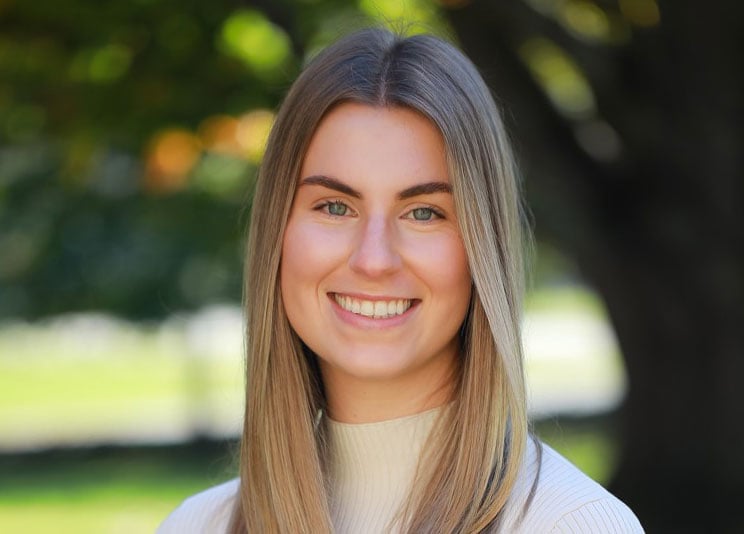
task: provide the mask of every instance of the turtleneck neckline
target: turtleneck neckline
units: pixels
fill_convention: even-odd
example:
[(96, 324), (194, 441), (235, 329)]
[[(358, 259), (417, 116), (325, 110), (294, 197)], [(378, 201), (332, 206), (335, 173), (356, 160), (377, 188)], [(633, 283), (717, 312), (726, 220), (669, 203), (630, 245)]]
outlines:
[(390, 525), (410, 492), (410, 487), (415, 475), (420, 455), (428, 437), (443, 407), (439, 407), (415, 414), (372, 423), (343, 423), (327, 418), (330, 459), (329, 465), (330, 505), (335, 531), (339, 533), (396, 532), (396, 527)]
[(333, 419), (329, 416), (325, 416), (329, 426), (337, 431), (343, 432), (356, 430), (377, 428), (380, 429), (389, 426), (393, 426), (413, 424), (421, 421), (418, 420), (433, 418), (444, 408), (444, 406), (439, 406), (421, 412), (380, 421), (356, 423), (349, 423), (337, 421)]

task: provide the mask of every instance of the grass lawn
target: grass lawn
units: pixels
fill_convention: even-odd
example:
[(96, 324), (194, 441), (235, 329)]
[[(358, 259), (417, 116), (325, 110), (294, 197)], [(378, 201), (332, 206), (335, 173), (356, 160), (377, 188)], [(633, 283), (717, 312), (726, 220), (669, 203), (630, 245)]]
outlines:
[[(0, 452), (0, 509), (0, 533), (100, 534), (153, 532), (161, 520), (187, 496), (234, 476), (231, 445), (214, 437), (233, 434), (239, 428), (243, 387), (239, 315), (221, 312), (153, 327), (97, 317), (67, 319), (40, 325), (11, 324), (0, 327)], [(594, 417), (587, 419), (545, 419), (534, 426), (539, 436), (595, 479), (606, 483), (616, 465), (610, 418)], [(547, 399), (547, 407), (556, 408), (560, 394), (582, 388), (574, 379), (578, 376), (596, 390), (607, 390), (621, 371), (601, 343), (595, 346), (605, 357), (577, 359), (574, 347), (568, 347), (571, 357), (562, 359), (546, 353), (538, 344), (527, 364), (536, 400)], [(554, 312), (600, 320), (603, 313), (595, 298), (583, 291), (534, 292), (527, 302), (534, 326)], [(197, 430), (212, 440), (173, 446), (120, 446), (73, 448), (82, 443), (159, 443), (188, 439)], [(535, 340), (566, 348), (564, 337), (550, 337), (567, 331), (563, 322), (557, 328), (537, 330)], [(585, 331), (579, 329), (572, 339), (585, 339)]]
[(6, 455), (0, 457), (0, 532), (78, 534), (138, 533), (153, 532), (161, 520), (188, 495), (234, 476), (232, 453), (234, 446), (219, 442), (199, 442), (189, 445), (169, 447), (139, 447), (62, 450), (30, 454)]
[[(0, 532), (75, 534), (124, 534), (153, 532), (161, 520), (187, 496), (234, 476), (233, 443), (208, 441), (169, 447), (109, 447), (90, 449), (78, 449), (0, 456)], [(543, 421), (536, 425), (537, 434), (599, 482), (605, 482), (611, 474), (614, 463), (614, 447), (608, 428), (610, 422), (602, 417), (587, 420)]]
[(240, 331), (238, 326), (238, 339), (215, 355), (212, 342), (205, 348), (194, 343), (187, 327), (162, 326), (153, 328), (106, 318), (81, 327), (74, 318), (45, 325), (6, 325), (0, 329), (0, 450), (95, 443), (138, 442), (170, 442), (189, 437), (193, 430), (209, 431), (219, 437), (239, 428), (243, 385)]

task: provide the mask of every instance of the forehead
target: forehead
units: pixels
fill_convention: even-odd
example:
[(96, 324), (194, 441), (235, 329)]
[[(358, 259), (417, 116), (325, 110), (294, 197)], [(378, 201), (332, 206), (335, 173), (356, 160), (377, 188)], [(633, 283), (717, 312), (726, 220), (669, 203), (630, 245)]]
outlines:
[(441, 133), (432, 122), (421, 114), (408, 108), (375, 106), (355, 103), (343, 103), (332, 109), (321, 122), (313, 135), (302, 165), (301, 178), (310, 175), (328, 175), (341, 180), (354, 182), (385, 181), (408, 184), (417, 180), (439, 180), (449, 182), (444, 142)]

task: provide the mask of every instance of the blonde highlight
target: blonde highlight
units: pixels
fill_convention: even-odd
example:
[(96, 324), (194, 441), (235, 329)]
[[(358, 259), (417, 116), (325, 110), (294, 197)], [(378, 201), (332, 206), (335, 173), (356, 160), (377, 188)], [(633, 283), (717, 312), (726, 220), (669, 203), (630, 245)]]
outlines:
[(458, 219), (473, 281), (472, 301), (461, 335), (461, 363), (451, 409), (443, 411), (424, 451), (412, 492), (397, 518), (404, 532), (478, 532), (495, 529), (522, 463), (528, 434), (520, 330), (523, 275), (519, 192), (513, 159), (498, 110), (485, 84), (471, 63), (455, 47), (428, 35), (400, 38), (385, 30), (367, 30), (347, 37), (319, 54), (305, 69), (286, 96), (270, 136), (254, 195), (246, 260), (244, 299), (246, 310), (246, 404), (241, 448), (240, 487), (230, 532), (332, 532), (327, 494), (325, 426), (316, 416), (325, 408), (322, 381), (314, 361), (292, 329), (283, 308), (278, 279), (282, 239), (303, 157), (312, 135), (327, 111), (342, 102), (353, 101), (375, 106), (401, 106), (420, 112), (436, 125), (445, 140)]

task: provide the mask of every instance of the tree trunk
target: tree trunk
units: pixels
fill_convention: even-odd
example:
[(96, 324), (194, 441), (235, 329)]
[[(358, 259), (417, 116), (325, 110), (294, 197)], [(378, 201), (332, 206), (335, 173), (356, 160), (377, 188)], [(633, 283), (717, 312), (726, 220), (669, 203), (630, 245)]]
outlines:
[[(604, 298), (628, 369), (629, 391), (622, 410), (621, 459), (611, 489), (633, 508), (649, 532), (744, 532), (744, 388), (744, 180), (741, 163), (744, 86), (740, 58), (743, 16), (741, 2), (677, 3), (662, 6), (661, 23), (652, 29), (634, 29), (629, 44), (612, 47), (581, 43), (566, 33), (553, 18), (536, 12), (520, 0), (473, 2), (448, 14), (466, 52), (474, 59), (504, 105), (525, 175), (528, 201), (535, 216), (537, 234), (572, 256), (585, 276)], [(518, 56), (519, 45), (536, 34), (551, 39), (575, 60), (592, 86), (597, 104), (596, 118), (607, 122), (617, 134), (622, 148), (616, 159), (601, 161), (581, 148), (575, 134), (586, 119), (565, 118), (553, 107)]]

